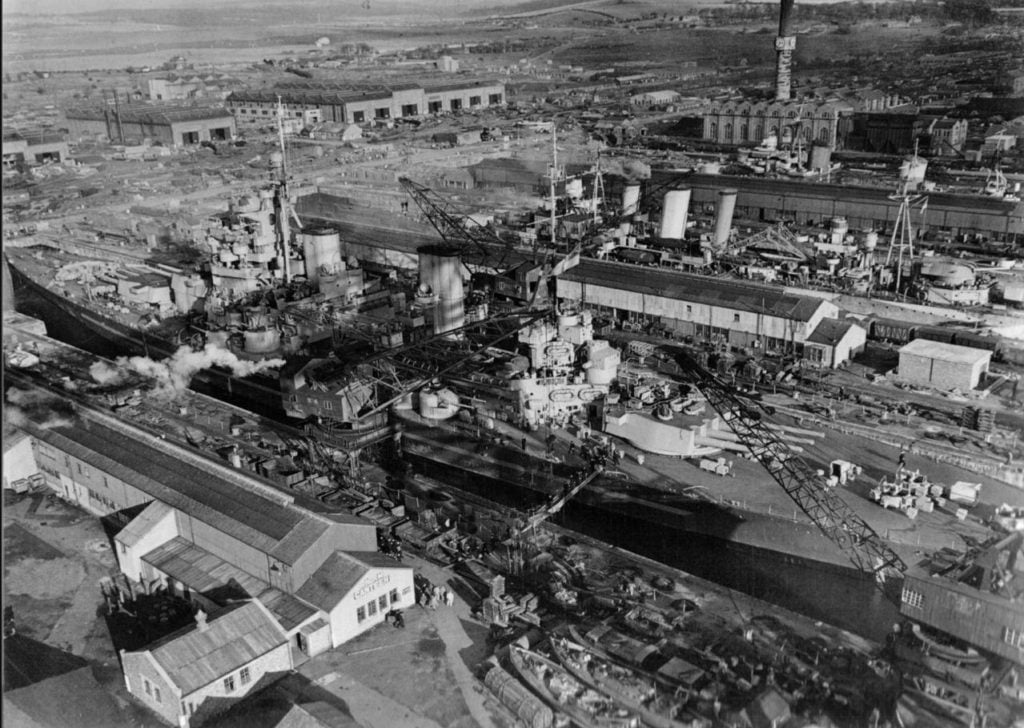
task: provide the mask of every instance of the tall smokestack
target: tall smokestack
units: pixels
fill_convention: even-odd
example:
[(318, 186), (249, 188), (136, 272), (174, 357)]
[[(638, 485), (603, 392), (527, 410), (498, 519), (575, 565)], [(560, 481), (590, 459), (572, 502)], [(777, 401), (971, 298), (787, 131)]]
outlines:
[(775, 45), (777, 56), (776, 85), (776, 100), (787, 101), (791, 99), (791, 70), (792, 58), (796, 40), (791, 31), (791, 22), (790, 18), (795, 0), (781, 0), (780, 9), (779, 32)]

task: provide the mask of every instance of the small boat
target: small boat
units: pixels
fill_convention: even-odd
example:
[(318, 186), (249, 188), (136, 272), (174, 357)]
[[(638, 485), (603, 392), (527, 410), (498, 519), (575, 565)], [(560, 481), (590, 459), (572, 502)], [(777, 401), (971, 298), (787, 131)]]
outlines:
[(559, 662), (578, 680), (593, 689), (608, 695), (616, 701), (637, 712), (644, 724), (653, 728), (702, 728), (710, 723), (705, 719), (694, 716), (684, 720), (677, 719), (681, 706), (666, 695), (660, 694), (654, 680), (641, 675), (635, 671), (605, 659), (578, 643), (556, 636), (551, 639), (551, 645)]
[(578, 728), (634, 728), (639, 725), (639, 719), (635, 713), (616, 703), (606, 695), (592, 689), (575, 678), (564, 668), (540, 653), (512, 644), (510, 648), (510, 663), (515, 673), (543, 700), (557, 713), (565, 714)]

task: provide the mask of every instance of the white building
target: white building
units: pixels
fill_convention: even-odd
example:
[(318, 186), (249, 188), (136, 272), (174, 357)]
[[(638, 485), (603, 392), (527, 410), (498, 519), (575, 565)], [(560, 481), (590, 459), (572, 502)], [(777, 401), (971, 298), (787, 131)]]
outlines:
[(325, 613), (330, 629), (332, 647), (340, 645), (384, 621), (387, 613), (395, 609), (405, 609), (415, 605), (413, 569), (377, 552), (338, 552), (329, 557), (295, 595), (301, 599), (318, 607)]
[(810, 364), (828, 368), (835, 368), (852, 359), (865, 348), (867, 337), (867, 330), (853, 322), (827, 318), (821, 321), (804, 344), (804, 360)]
[(956, 389), (967, 392), (977, 387), (981, 381), (982, 375), (988, 371), (992, 352), (987, 350), (922, 339), (916, 339), (899, 349), (899, 379), (904, 382), (917, 385), (933, 387), (945, 391)]
[(201, 610), (196, 615), (196, 622), (162, 639), (142, 650), (120, 652), (126, 687), (135, 697), (169, 723), (186, 728), (227, 709), (258, 687), (266, 687), (267, 680), (283, 676), (294, 668), (288, 639), (268, 610), (256, 600), (239, 605), (233, 605), (209, 617)]
[(39, 472), (36, 462), (30, 437), (25, 433), (19, 430), (14, 430), (10, 432), (5, 431), (3, 438), (3, 456), (2, 469), (4, 490), (13, 489), (20, 490), (15, 484), (25, 480)]

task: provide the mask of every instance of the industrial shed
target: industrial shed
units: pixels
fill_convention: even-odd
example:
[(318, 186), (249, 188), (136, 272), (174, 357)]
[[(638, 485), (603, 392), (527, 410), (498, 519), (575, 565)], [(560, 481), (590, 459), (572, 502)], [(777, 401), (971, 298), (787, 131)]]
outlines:
[(219, 106), (191, 106), (141, 105), (137, 104), (118, 107), (83, 107), (67, 109), (66, 114), (70, 136), (75, 139), (102, 138), (123, 143), (127, 140), (149, 139), (171, 146), (182, 146), (198, 144), (204, 141), (226, 141), (232, 139), (236, 132), (235, 119), (226, 108)]
[(904, 382), (946, 390), (958, 389), (966, 392), (978, 386), (984, 373), (988, 371), (992, 355), (991, 351), (923, 339), (916, 339), (899, 349), (899, 379)]
[(699, 340), (724, 343), (737, 348), (750, 347), (772, 352), (802, 351), (804, 344), (823, 319), (838, 316), (838, 308), (830, 302), (817, 298), (786, 293), (783, 288), (717, 280), (709, 277), (625, 264), (585, 259), (558, 279), (556, 293), (559, 300), (589, 309), (622, 322), (624, 327), (659, 325), (679, 336), (692, 336)]
[(804, 344), (804, 360), (820, 367), (835, 368), (850, 360), (865, 348), (867, 337), (867, 330), (851, 321), (843, 321), (827, 317), (821, 321)]

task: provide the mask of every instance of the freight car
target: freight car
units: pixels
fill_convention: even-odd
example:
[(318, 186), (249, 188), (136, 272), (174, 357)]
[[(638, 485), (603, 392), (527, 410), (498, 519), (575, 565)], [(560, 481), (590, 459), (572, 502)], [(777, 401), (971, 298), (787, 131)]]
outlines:
[(871, 320), (867, 324), (869, 340), (887, 342), (900, 346), (916, 339), (923, 339), (956, 345), (988, 350), (993, 352), (993, 358), (999, 361), (1002, 356), (1002, 344), (999, 338), (956, 327), (919, 325), (899, 320), (879, 317)]
[(880, 317), (871, 320), (868, 332), (869, 338), (876, 341), (882, 341), (902, 345), (910, 342), (915, 337), (916, 326), (907, 322), (896, 319), (884, 318)]

